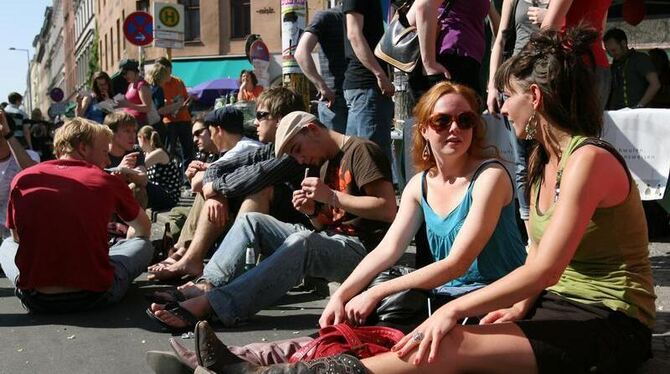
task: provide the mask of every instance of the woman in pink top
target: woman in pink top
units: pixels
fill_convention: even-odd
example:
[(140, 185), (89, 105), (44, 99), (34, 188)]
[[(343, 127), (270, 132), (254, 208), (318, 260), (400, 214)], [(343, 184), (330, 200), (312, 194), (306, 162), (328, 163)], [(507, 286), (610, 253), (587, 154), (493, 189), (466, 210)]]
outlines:
[(124, 109), (124, 111), (133, 116), (137, 121), (140, 126), (147, 124), (147, 113), (151, 111), (152, 107), (152, 95), (148, 84), (140, 75), (138, 62), (134, 60), (124, 60), (120, 65), (122, 76), (130, 83), (125, 94), (125, 99), (118, 101), (118, 106)]

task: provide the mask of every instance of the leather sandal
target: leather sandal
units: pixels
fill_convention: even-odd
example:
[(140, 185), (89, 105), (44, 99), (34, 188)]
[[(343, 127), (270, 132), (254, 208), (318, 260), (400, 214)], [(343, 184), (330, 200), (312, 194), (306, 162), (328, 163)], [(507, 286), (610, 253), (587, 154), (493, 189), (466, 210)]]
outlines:
[[(184, 302), (187, 298), (182, 292), (175, 288), (168, 288), (168, 289), (156, 291), (151, 294), (144, 295), (146, 300), (153, 303), (164, 304), (172, 302)], [(168, 294), (164, 295), (161, 294)]]
[(147, 315), (153, 320), (159, 323), (159, 324), (173, 333), (181, 333), (189, 331), (193, 329), (195, 325), (199, 322), (199, 319), (192, 314), (192, 313), (181, 306), (176, 302), (170, 302), (164, 305), (164, 310), (169, 313), (170, 313), (188, 324), (182, 327), (175, 327), (170, 325), (166, 323), (156, 316), (150, 308), (147, 308), (146, 311)]

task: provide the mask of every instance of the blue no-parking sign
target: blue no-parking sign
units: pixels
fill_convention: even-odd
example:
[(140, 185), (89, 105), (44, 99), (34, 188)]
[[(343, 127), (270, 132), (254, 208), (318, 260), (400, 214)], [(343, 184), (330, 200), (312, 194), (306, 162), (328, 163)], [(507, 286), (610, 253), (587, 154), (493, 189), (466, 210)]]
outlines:
[(139, 12), (134, 12), (128, 15), (124, 21), (123, 29), (125, 38), (131, 43), (138, 46), (145, 46), (151, 44), (154, 38), (153, 31), (153, 19), (150, 13), (138, 11)]

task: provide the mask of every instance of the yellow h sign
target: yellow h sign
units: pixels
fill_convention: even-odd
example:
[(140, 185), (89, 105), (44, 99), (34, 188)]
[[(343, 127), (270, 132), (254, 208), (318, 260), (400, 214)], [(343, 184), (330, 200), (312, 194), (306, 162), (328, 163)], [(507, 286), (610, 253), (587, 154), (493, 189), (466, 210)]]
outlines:
[(159, 19), (165, 26), (170, 27), (174, 27), (179, 24), (180, 19), (180, 15), (178, 11), (173, 7), (168, 6), (161, 9), (159, 13)]

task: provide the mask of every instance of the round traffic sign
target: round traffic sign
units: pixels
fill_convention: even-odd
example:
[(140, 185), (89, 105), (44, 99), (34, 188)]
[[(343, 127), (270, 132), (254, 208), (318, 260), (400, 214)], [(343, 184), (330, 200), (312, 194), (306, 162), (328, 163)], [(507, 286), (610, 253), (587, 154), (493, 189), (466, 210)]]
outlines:
[(268, 48), (265, 43), (261, 39), (257, 39), (251, 44), (250, 49), (249, 56), (252, 61), (256, 59), (266, 61), (270, 61), (270, 54)]
[(49, 93), (49, 96), (53, 101), (58, 103), (59, 102), (63, 100), (64, 96), (64, 91), (58, 87), (54, 87), (56, 88), (51, 89)]
[(139, 46), (145, 46), (151, 44), (154, 38), (153, 33), (153, 19), (150, 13), (138, 11), (128, 15), (124, 21), (123, 29), (125, 38), (132, 44)]
[(178, 25), (180, 20), (180, 15), (178, 11), (175, 7), (167, 6), (160, 9), (159, 14), (159, 19), (161, 23), (167, 27), (174, 27)]

